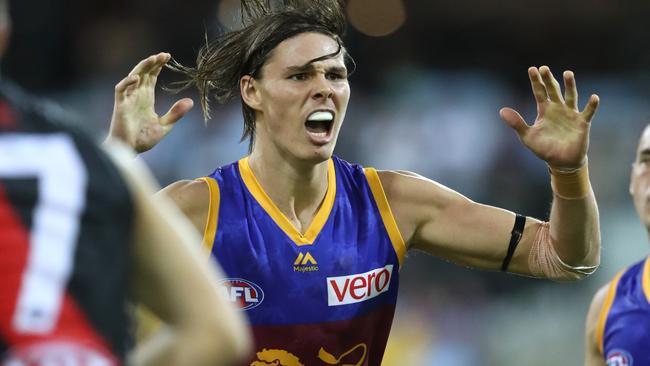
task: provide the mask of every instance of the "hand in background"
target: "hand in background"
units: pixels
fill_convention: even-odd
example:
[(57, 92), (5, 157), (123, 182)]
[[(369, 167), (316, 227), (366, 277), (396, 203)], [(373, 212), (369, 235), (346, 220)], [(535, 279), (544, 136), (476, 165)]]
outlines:
[(139, 153), (146, 151), (152, 148), (170, 132), (174, 124), (184, 116), (193, 106), (193, 101), (187, 97), (176, 101), (165, 115), (159, 116), (155, 111), (155, 89), (158, 76), (163, 66), (170, 60), (171, 56), (167, 53), (159, 53), (143, 60), (136, 65), (129, 75), (118, 83), (115, 88), (115, 101), (108, 139), (120, 139)]
[(533, 67), (527, 69), (537, 105), (537, 117), (532, 125), (527, 124), (518, 112), (510, 108), (502, 108), (499, 115), (509, 126), (515, 130), (523, 144), (541, 159), (547, 162), (550, 167), (562, 169), (574, 169), (585, 165), (589, 141), (589, 135), (590, 123), (599, 105), (599, 99), (597, 95), (591, 95), (586, 106), (581, 113), (578, 109), (577, 100), (578, 96), (573, 71), (564, 71), (565, 96), (562, 96), (559, 84), (546, 65), (539, 68)]

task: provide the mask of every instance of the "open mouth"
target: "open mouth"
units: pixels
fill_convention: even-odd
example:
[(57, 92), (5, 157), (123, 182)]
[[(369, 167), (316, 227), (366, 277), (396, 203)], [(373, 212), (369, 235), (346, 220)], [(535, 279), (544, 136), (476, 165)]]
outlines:
[(313, 136), (318, 137), (324, 137), (328, 136), (331, 130), (334, 123), (334, 116), (333, 112), (329, 111), (315, 111), (309, 115), (305, 124), (308, 133)]

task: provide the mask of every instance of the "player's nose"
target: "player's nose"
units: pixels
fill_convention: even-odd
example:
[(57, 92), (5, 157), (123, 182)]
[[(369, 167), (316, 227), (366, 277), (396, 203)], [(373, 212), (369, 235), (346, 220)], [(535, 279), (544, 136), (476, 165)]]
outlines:
[(318, 77), (314, 78), (313, 99), (328, 99), (332, 97), (334, 92), (330, 83), (323, 74), (319, 74)]

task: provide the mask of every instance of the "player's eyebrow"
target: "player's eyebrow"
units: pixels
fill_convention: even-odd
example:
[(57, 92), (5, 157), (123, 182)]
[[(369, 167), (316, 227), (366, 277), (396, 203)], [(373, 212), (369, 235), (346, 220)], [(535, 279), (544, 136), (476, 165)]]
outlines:
[[(321, 56), (310, 60), (304, 64), (300, 65), (289, 66), (285, 69), (291, 73), (306, 73), (315, 71), (314, 63), (327, 60), (332, 59), (338, 56), (342, 51), (342, 47), (339, 43), (337, 51), (332, 53)], [(329, 72), (342, 73), (347, 74), (347, 68), (339, 66), (333, 66), (325, 68)]]
[(293, 66), (287, 66), (286, 70), (291, 73), (301, 73), (312, 72), (316, 69), (315, 68), (312, 63), (306, 63), (308, 64)]
[(648, 148), (645, 148), (639, 152), (639, 156), (641, 157), (642, 156), (646, 156), (650, 155), (650, 147), (646, 147)]
[[(304, 65), (294, 66), (288, 66), (286, 69), (288, 73), (309, 73), (315, 71), (315, 68), (312, 63), (308, 63)], [(333, 66), (329, 67), (325, 67), (327, 72), (332, 72), (342, 74), (347, 74), (347, 68), (339, 66)]]
[(328, 72), (332, 72), (342, 74), (347, 74), (347, 69), (346, 67), (336, 66), (331, 66), (333, 67), (328, 67), (327, 70)]

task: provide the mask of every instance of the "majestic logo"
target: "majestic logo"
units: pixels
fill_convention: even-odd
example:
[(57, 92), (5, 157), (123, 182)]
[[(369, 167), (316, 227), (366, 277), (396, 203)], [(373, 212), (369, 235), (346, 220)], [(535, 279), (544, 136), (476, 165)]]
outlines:
[(386, 265), (385, 267), (372, 270), (364, 273), (345, 276), (327, 278), (328, 298), (328, 306), (335, 306), (362, 302), (375, 297), (388, 290), (392, 274), (393, 265)]
[(615, 349), (608, 353), (606, 360), (607, 366), (633, 366), (633, 359), (631, 355), (627, 352), (619, 349)]
[(311, 272), (318, 271), (319, 269), (317, 262), (311, 254), (308, 252), (305, 254), (299, 253), (293, 264), (293, 270), (296, 272)]
[(219, 282), (221, 295), (228, 301), (237, 305), (242, 310), (248, 310), (256, 307), (260, 305), (264, 298), (264, 292), (260, 286), (250, 281), (239, 278), (225, 278)]

